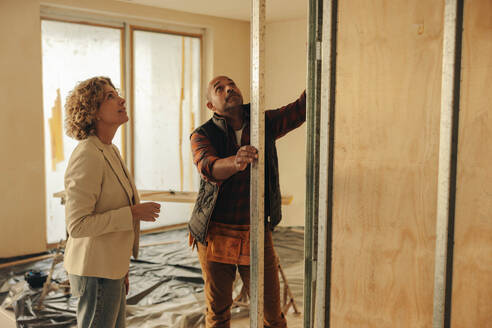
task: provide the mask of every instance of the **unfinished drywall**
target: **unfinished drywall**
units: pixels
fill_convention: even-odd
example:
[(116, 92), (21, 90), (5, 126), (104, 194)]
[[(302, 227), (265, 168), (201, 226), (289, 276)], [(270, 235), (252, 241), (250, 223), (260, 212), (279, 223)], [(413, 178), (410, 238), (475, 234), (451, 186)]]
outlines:
[[(295, 100), (306, 87), (307, 55), (307, 23), (306, 19), (267, 23), (266, 28), (265, 53), (265, 104), (267, 109), (277, 108)], [(277, 141), (277, 146), (279, 161), (280, 184), (282, 195), (293, 195), (292, 204), (282, 207), (283, 218), (281, 224), (288, 226), (304, 226), (305, 209), (306, 159), (306, 124), (291, 132)]]
[(41, 252), (45, 249), (45, 232), (46, 228), (44, 190), (44, 156), (43, 119), (41, 77), (41, 31), (39, 13), (39, 2), (33, 1), (1, 0), (0, 5), (0, 97), (1, 101), (0, 116), (0, 137), (2, 141), (0, 167), (0, 223), (0, 258), (29, 253)]
[(492, 204), (492, 172), (490, 166), (492, 162), (492, 114), (491, 110), (492, 98), (491, 90), (492, 80), (492, 1), (465, 0), (464, 16), (461, 97), (459, 128), (455, 229), (454, 260), (451, 309), (451, 327), (489, 327), (492, 319)]
[[(46, 221), (45, 206), (43, 124), (41, 59), (40, 0), (1, 0), (0, 5), (0, 21), (1, 73), (0, 88), (2, 103), (0, 129), (4, 147), (0, 168), (1, 190), (0, 205), (2, 209), (0, 236), (0, 258), (44, 251), (46, 246)], [(226, 74), (234, 78), (243, 88), (244, 99), (249, 100), (249, 23), (208, 16), (191, 14), (110, 0), (71, 1), (67, 0), (42, 0), (42, 7), (75, 15), (102, 15), (115, 19), (128, 17), (141, 22), (150, 22), (154, 25), (161, 23), (204, 28), (204, 65), (203, 80), (208, 81), (213, 75)], [(204, 108), (204, 116), (208, 115)]]
[(333, 205), (333, 236), (330, 321), (332, 327), (380, 327), (432, 327), (434, 257), (440, 102), (443, 7), (443, 1), (407, 0), (377, 1), (339, 1), (339, 16), (335, 126)]

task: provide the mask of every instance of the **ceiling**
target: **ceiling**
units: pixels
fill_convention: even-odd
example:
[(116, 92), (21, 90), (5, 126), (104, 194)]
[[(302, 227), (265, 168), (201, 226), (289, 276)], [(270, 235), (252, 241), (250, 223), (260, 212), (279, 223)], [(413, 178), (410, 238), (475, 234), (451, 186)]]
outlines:
[[(118, 0), (121, 1), (175, 10), (186, 12), (227, 18), (248, 21), (250, 20), (250, 12), (251, 0), (231, 0), (227, 1), (221, 0)], [(306, 18), (307, 14), (308, 0), (266, 0), (266, 19), (268, 22), (277, 21)]]

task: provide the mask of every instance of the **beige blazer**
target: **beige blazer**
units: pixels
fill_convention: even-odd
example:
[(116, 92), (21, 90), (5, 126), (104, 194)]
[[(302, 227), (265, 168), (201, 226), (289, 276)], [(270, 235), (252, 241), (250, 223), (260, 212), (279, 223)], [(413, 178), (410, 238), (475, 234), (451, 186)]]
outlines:
[(122, 160), (118, 150), (114, 145), (105, 145), (95, 136), (91, 136), (87, 139), (79, 142), (72, 154), (65, 175), (65, 182), (66, 202), (65, 206), (67, 231), (69, 235), (65, 251), (64, 266), (68, 273), (83, 276), (89, 276), (116, 279), (122, 278), (129, 271), (129, 262), (131, 254), (136, 258), (138, 253), (140, 226), (139, 221), (133, 222), (130, 207), (133, 201), (136, 205), (140, 202), (134, 182)]

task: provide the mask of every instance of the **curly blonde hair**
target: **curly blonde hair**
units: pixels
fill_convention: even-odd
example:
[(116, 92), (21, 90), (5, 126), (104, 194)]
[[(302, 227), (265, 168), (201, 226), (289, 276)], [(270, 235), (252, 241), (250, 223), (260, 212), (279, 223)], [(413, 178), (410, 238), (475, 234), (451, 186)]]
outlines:
[(104, 85), (107, 84), (116, 89), (111, 81), (108, 77), (97, 76), (78, 83), (70, 93), (68, 94), (65, 106), (65, 127), (67, 136), (71, 137), (77, 140), (82, 140), (86, 139), (91, 135), (95, 135), (95, 126), (96, 114), (104, 98)]

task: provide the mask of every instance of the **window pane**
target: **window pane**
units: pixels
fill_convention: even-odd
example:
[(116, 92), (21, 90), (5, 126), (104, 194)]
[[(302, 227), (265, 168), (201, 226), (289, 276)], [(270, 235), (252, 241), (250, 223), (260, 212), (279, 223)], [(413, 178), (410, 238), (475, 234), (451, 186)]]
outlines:
[[(163, 190), (186, 191), (197, 190), (199, 178), (193, 165), (189, 141), (189, 136), (199, 120), (200, 91), (200, 39), (154, 32), (134, 31), (134, 109), (133, 113), (134, 135), (134, 171), (137, 188), (147, 190)], [(165, 203), (159, 222), (152, 224), (144, 224), (142, 228), (147, 228), (187, 221), (191, 211), (192, 204)]]
[[(121, 88), (121, 31), (117, 29), (86, 25), (43, 20), (42, 25), (43, 91), (45, 146), (47, 221), (47, 242), (52, 243), (65, 238), (65, 221), (64, 208), (60, 203), (60, 199), (53, 197), (53, 193), (64, 190), (64, 174), (68, 160), (77, 143), (77, 141), (66, 136), (63, 129), (65, 101), (68, 93), (78, 82), (94, 76), (108, 76), (117, 88)], [(121, 149), (121, 135), (119, 131), (112, 142)]]

